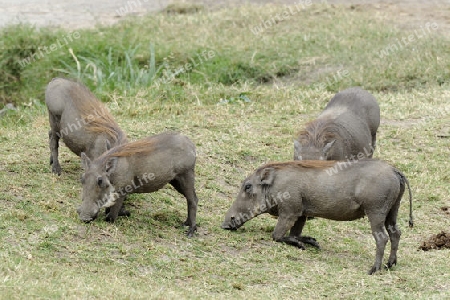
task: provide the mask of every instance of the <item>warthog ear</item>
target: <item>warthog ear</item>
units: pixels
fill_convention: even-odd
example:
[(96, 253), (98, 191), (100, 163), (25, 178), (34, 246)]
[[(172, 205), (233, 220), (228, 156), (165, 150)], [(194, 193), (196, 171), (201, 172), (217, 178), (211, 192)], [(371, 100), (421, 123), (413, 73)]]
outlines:
[(116, 157), (110, 157), (106, 162), (105, 167), (105, 171), (108, 176), (114, 171), (117, 165), (118, 158)]
[(329, 151), (333, 145), (336, 141), (337, 140), (334, 140), (330, 142), (325, 145), (323, 149), (323, 156), (326, 158), (328, 154)]
[(260, 183), (260, 184), (265, 185), (271, 185), (273, 182), (275, 176), (275, 172), (274, 168), (270, 168), (270, 167), (262, 170), (260, 177), (261, 182)]
[(81, 154), (81, 165), (84, 170), (86, 170), (90, 167), (91, 161), (83, 151)]

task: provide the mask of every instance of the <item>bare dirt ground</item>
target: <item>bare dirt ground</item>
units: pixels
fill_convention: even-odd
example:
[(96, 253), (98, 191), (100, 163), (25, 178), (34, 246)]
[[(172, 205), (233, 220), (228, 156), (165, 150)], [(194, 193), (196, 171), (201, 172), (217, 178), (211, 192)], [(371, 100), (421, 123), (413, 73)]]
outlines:
[[(60, 26), (71, 29), (93, 27), (97, 24), (107, 25), (112, 24), (129, 15), (140, 16), (148, 13), (161, 11), (173, 3), (184, 5), (193, 4), (200, 5), (207, 10), (214, 10), (226, 7), (239, 6), (245, 4), (260, 4), (275, 3), (281, 5), (301, 5), (309, 0), (248, 0), (244, 1), (236, 0), (116, 0), (83, 0), (79, 1), (67, 0), (14, 0), (0, 0), (0, 27), (12, 23), (28, 22), (37, 26)], [(436, 22), (440, 27), (442, 32), (449, 32), (450, 26), (450, 0), (400, 0), (396, 1), (390, 0), (312, 0), (313, 3), (326, 3), (330, 5), (341, 4), (347, 5), (356, 10), (373, 10), (375, 14), (382, 16), (402, 27), (409, 28), (417, 28), (427, 22)]]

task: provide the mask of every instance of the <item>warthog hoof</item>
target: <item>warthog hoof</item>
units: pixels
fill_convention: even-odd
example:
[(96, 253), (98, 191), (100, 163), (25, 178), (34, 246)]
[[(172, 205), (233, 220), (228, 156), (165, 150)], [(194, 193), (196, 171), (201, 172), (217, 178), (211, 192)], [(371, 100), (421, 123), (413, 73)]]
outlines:
[(301, 237), (296, 237), (297, 239), (298, 240), (303, 243), (308, 244), (320, 249), (320, 245), (318, 243), (315, 238), (307, 236), (299, 236)]
[(113, 218), (109, 215), (111, 214), (107, 214), (105, 218), (105, 221), (112, 223), (116, 222), (115, 221), (115, 218)]
[[(131, 215), (131, 213), (127, 210), (125, 208), (123, 204), (122, 206), (119, 212), (118, 211), (118, 216), (123, 216), (130, 217)], [(111, 207), (107, 207), (106, 209), (105, 207), (105, 214), (107, 215), (106, 219), (107, 221), (111, 221), (112, 220), (108, 219), (109, 212), (110, 214)]]
[(193, 237), (194, 234), (197, 229), (197, 226), (196, 225), (192, 226), (190, 220), (189, 222), (189, 218), (187, 218), (185, 222), (182, 223), (182, 226), (188, 226), (189, 228), (186, 233), (186, 234), (189, 238)]
[(59, 176), (60, 176), (62, 171), (60, 165), (58, 164), (53, 164), (52, 167), (52, 171), (53, 173), (58, 175)]
[(368, 272), (368, 275), (372, 275), (378, 271), (380, 271), (380, 267), (378, 267), (374, 265)]
[(123, 216), (130, 217), (131, 215), (131, 213), (127, 210), (122, 207), (123, 208), (119, 211), (118, 216)]
[(187, 237), (192, 238), (194, 234), (196, 230), (197, 232), (197, 227), (196, 225), (194, 226), (190, 226), (186, 233)]
[(286, 244), (294, 246), (302, 250), (305, 250), (305, 246), (302, 241), (301, 241), (296, 237), (290, 236), (286, 236), (288, 237), (283, 237), (282, 239), (278, 240), (275, 241), (279, 242), (286, 243)]
[(387, 269), (389, 269), (393, 267), (393, 266), (397, 264), (397, 260), (395, 258), (393, 261), (389, 260), (386, 266)]

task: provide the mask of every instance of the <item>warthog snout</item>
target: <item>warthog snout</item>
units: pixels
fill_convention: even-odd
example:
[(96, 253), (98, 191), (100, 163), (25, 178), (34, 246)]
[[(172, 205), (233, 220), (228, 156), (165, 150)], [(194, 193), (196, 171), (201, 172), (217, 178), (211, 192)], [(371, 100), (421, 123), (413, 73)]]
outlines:
[(81, 206), (77, 208), (77, 212), (79, 216), (80, 220), (86, 223), (88, 223), (96, 219), (98, 215), (98, 210), (96, 213), (92, 214), (90, 214), (83, 212)]
[(238, 223), (235, 217), (233, 216), (231, 216), (229, 222), (228, 220), (224, 221), (222, 225), (221, 226), (222, 229), (235, 231), (236, 230), (240, 227), (237, 223)]

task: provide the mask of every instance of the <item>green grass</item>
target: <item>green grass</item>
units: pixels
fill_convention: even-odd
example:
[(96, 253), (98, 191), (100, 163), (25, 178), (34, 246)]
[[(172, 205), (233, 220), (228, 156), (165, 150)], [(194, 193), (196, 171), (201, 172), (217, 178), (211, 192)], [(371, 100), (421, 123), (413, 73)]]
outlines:
[[(439, 63), (424, 61), (403, 62), (411, 53), (408, 47), (381, 60), (374, 53), (397, 38), (408, 35), (364, 13), (338, 8), (316, 6), (268, 29), (256, 37), (248, 28), (284, 9), (273, 6), (183, 15), (159, 15), (118, 24), (113, 27), (80, 31), (80, 39), (71, 46), (81, 65), (80, 69), (66, 48), (55, 52), (19, 71), (21, 79), (5, 89), (5, 100), (18, 103), (18, 110), (9, 112), (0, 119), (0, 236), (2, 243), (0, 274), (0, 299), (85, 299), (176, 299), (185, 298), (314, 299), (327, 297), (334, 299), (441, 299), (449, 296), (448, 250), (423, 252), (417, 250), (421, 242), (431, 235), (450, 228), (450, 218), (439, 207), (450, 205), (449, 169), (450, 139), (437, 136), (449, 126), (448, 52), (443, 50), (448, 40), (437, 33), (416, 44), (413, 50), (424, 54), (431, 51), (439, 56)], [(365, 275), (375, 257), (375, 244), (366, 218), (352, 222), (337, 222), (317, 218), (307, 222), (303, 233), (317, 238), (322, 248), (303, 251), (272, 241), (270, 235), (277, 221), (266, 214), (254, 219), (236, 232), (222, 231), (220, 224), (244, 177), (265, 162), (290, 160), (293, 154), (292, 139), (304, 123), (318, 115), (335, 91), (358, 83), (372, 91), (378, 100), (382, 114), (376, 157), (389, 161), (405, 173), (412, 186), (415, 228), (407, 228), (409, 206), (405, 196), (401, 206), (398, 220), (402, 233), (397, 267), (373, 276)], [(81, 69), (81, 77), (108, 106), (123, 129), (134, 139), (168, 130), (176, 130), (188, 135), (197, 145), (198, 234), (189, 240), (179, 226), (186, 216), (186, 200), (169, 186), (155, 193), (131, 196), (128, 201), (132, 216), (110, 224), (100, 218), (90, 224), (80, 223), (75, 210), (81, 201), (79, 177), (82, 172), (79, 159), (62, 144), (59, 157), (64, 173), (59, 177), (52, 175), (48, 162), (48, 118), (42, 95), (45, 85), (51, 77), (64, 74), (63, 69), (75, 77)], [(204, 50), (214, 50), (216, 56), (167, 83), (157, 84), (153, 81), (163, 77), (163, 64), (180, 67)], [(64, 33), (46, 29), (28, 35), (22, 27), (13, 29), (18, 39), (37, 39), (46, 45)], [(324, 88), (316, 88), (341, 67), (350, 71), (348, 77)], [(102, 67), (102, 77), (87, 68), (88, 61)], [(315, 65), (304, 65), (304, 60), (317, 56)], [(303, 40), (306, 32), (311, 32), (311, 41)]]
[[(373, 18), (371, 12), (364, 13), (343, 8), (322, 5), (309, 7), (266, 29), (261, 34), (254, 34), (252, 29), (287, 9), (277, 6), (253, 6), (209, 13), (201, 10), (197, 14), (178, 15), (163, 13), (140, 19), (133, 18), (114, 26), (68, 32), (50, 29), (36, 29), (26, 25), (10, 26), (0, 33), (1, 47), (7, 50), (0, 53), (0, 77), (3, 87), (0, 97), (0, 102), (29, 103), (31, 98), (42, 100), (44, 86), (54, 76), (67, 76), (81, 79), (104, 100), (108, 100), (111, 93), (115, 91), (132, 96), (161, 79), (166, 79), (171, 89), (181, 90), (185, 84), (194, 84), (208, 88), (215, 85), (252, 84), (276, 82), (285, 82), (313, 89), (324, 89), (335, 92), (350, 85), (361, 85), (376, 91), (398, 90), (442, 85), (449, 81), (450, 75), (448, 40), (441, 35), (442, 29), (430, 29), (401, 48), (397, 43), (414, 32), (404, 32), (386, 25), (386, 20)], [(33, 55), (41, 52), (45, 54), (28, 64), (19, 63)], [(44, 50), (59, 41), (63, 45), (47, 55)], [(188, 63), (192, 65), (175, 76), (166, 73), (174, 73)], [(393, 45), (399, 50), (388, 50), (387, 54), (380, 57), (380, 52)], [(425, 24), (417, 24), (416, 32), (419, 28)], [(338, 76), (344, 72), (348, 76)], [(71, 42), (66, 36), (72, 36)]]

